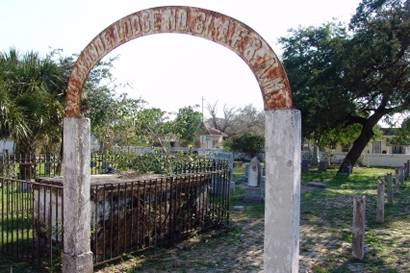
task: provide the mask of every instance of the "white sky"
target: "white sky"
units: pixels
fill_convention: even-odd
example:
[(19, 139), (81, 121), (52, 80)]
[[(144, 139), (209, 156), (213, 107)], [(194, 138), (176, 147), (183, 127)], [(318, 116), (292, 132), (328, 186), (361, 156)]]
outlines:
[[(287, 30), (300, 26), (318, 25), (336, 18), (341, 21), (348, 22), (360, 0), (280, 0), (255, 0), (251, 1), (229, 0), (167, 0), (68, 0), (64, 1), (52, 0), (0, 0), (0, 50), (4, 51), (14, 47), (21, 51), (34, 50), (44, 54), (51, 49), (62, 48), (65, 55), (79, 52), (101, 31), (114, 21), (139, 10), (157, 6), (170, 5), (184, 5), (200, 7), (217, 11), (238, 19), (256, 30), (272, 47), (279, 56), (281, 51), (277, 41), (279, 37), (287, 35)], [(262, 110), (262, 97), (257, 83), (252, 73), (245, 63), (230, 50), (206, 40), (181, 34), (162, 34), (139, 38), (121, 46), (107, 56), (119, 56), (112, 71), (118, 82), (129, 83), (132, 88), (124, 88), (118, 92), (128, 92), (131, 97), (141, 97), (151, 105), (167, 111), (176, 111), (179, 107), (201, 103), (201, 96), (205, 98), (206, 102), (214, 102), (218, 100), (220, 105), (226, 104), (239, 107), (250, 103)]]

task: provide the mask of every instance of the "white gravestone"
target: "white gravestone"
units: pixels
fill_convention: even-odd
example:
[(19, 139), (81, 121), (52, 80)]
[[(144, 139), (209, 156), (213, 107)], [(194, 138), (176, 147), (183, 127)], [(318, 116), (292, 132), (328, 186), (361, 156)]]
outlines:
[(257, 157), (254, 157), (250, 162), (248, 172), (248, 186), (253, 187), (258, 187), (259, 185), (260, 163)]

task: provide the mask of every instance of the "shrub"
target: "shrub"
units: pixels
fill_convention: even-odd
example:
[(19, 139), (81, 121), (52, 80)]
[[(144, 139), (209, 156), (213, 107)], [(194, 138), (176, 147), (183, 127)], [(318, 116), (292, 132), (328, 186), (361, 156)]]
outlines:
[(254, 156), (264, 150), (264, 139), (262, 136), (254, 134), (249, 133), (245, 133), (245, 134), (238, 136), (233, 137), (229, 139), (225, 142), (224, 147), (231, 151), (245, 153)]

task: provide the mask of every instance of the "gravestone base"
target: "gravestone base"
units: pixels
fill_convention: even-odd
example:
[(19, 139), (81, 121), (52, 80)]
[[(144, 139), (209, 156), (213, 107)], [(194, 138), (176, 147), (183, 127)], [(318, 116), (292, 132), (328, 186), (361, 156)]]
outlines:
[(245, 189), (245, 194), (242, 200), (245, 203), (259, 203), (264, 201), (263, 195), (261, 187), (257, 186), (259, 187), (246, 186)]

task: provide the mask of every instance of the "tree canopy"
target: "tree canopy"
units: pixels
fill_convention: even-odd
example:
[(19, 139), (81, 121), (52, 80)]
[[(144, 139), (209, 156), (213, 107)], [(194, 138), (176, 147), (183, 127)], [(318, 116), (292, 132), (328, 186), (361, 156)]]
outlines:
[(193, 144), (196, 133), (201, 128), (202, 120), (202, 114), (196, 110), (195, 111), (196, 106), (188, 106), (179, 109), (176, 117), (174, 121), (173, 128), (175, 132), (179, 137), (179, 138), (184, 145)]
[(340, 171), (344, 170), (349, 165), (354, 165), (365, 147), (374, 134), (373, 128), (383, 118), (390, 117), (394, 114), (410, 110), (410, 1), (396, 0), (364, 0), (358, 7), (348, 26), (334, 23), (328, 23), (318, 27), (302, 27), (292, 31), (290, 36), (280, 40), (284, 49), (283, 60), (293, 91), (296, 107), (302, 110), (304, 135), (315, 139), (319, 139), (330, 132), (342, 131), (354, 125), (360, 125), (360, 131), (342, 165)]
[(229, 139), (225, 142), (224, 147), (231, 151), (245, 153), (250, 155), (253, 156), (257, 155), (259, 153), (263, 152), (264, 146), (264, 137), (251, 133), (245, 133), (239, 136), (235, 136)]
[(407, 117), (402, 123), (400, 128), (397, 128), (395, 137), (392, 139), (392, 143), (396, 144), (405, 145), (410, 145), (410, 117)]
[(8, 52), (0, 53), (0, 122), (0, 131), (1, 137), (12, 137), (16, 142), (18, 151), (22, 153), (31, 153), (35, 151), (36, 144), (44, 138), (54, 138), (59, 137), (60, 124), (63, 114), (63, 101), (65, 85), (64, 80), (64, 70), (53, 60), (54, 54), (53, 52), (43, 58), (37, 53), (31, 51), (21, 56), (16, 50), (12, 49)]

